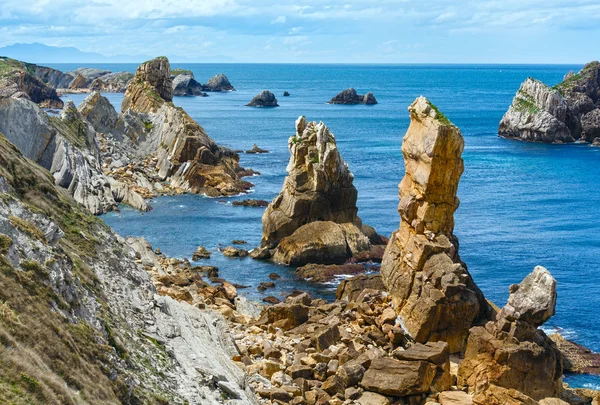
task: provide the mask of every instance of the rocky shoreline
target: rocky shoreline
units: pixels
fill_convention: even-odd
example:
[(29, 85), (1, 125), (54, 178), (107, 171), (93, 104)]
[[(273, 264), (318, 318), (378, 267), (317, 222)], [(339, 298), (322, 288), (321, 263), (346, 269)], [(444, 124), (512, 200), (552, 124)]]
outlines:
[[(233, 261), (246, 256), (298, 267), (297, 276), (323, 283), (345, 274), (332, 303), (297, 290), (286, 298), (266, 297), (267, 306), (244, 298), (245, 287), (220, 278), (218, 267), (167, 257), (142, 238), (120, 238), (94, 216), (117, 208), (119, 201), (142, 211), (151, 209), (146, 200), (158, 195), (188, 193), (227, 197), (247, 191), (252, 185), (241, 178), (254, 173), (239, 166), (239, 154), (216, 144), (199, 124), (171, 101), (176, 94), (201, 96), (203, 91), (234, 91), (226, 76), (220, 75), (201, 86), (188, 71), (171, 72), (168, 59), (159, 57), (143, 63), (128, 81), (119, 113), (100, 92), (92, 92), (78, 108), (68, 101), (58, 117), (49, 117), (38, 105), (58, 105), (56, 91), (36, 76), (43, 75), (56, 84), (68, 81), (57, 73), (1, 59), (11, 67), (0, 83), (0, 257), (0, 279), (7, 288), (0, 290), (0, 330), (3, 340), (0, 368), (0, 400), (12, 400), (4, 393), (17, 391), (49, 403), (107, 402), (164, 404), (423, 405), (530, 405), (599, 404), (600, 391), (572, 389), (562, 382), (563, 372), (600, 372), (600, 356), (558, 336), (548, 336), (539, 328), (555, 314), (557, 281), (540, 265), (518, 284), (510, 285), (508, 303), (500, 309), (485, 298), (459, 254), (459, 241), (453, 232), (459, 182), (464, 170), (462, 132), (425, 97), (418, 97), (409, 107), (410, 125), (401, 143), (405, 172), (398, 188), (400, 224), (389, 240), (359, 219), (354, 175), (338, 150), (335, 136), (326, 125), (299, 117), (288, 143), (290, 157), (281, 191), (274, 201), (244, 200), (235, 205), (264, 208), (261, 245), (248, 252), (239, 238), (218, 250)], [(505, 118), (525, 139), (572, 142), (573, 106), (560, 97), (568, 90), (570, 99), (594, 96), (588, 80), (596, 64), (565, 80), (573, 86), (550, 92), (539, 82), (528, 80)], [(71, 80), (72, 91), (83, 91), (93, 83), (108, 83), (107, 72), (82, 69)], [(577, 115), (583, 136), (590, 136), (587, 114)], [(257, 288), (267, 291), (279, 281), (274, 273)], [(192, 258), (210, 260), (211, 252), (199, 246)], [(531, 95), (536, 109), (518, 110)], [(512, 124), (538, 122), (533, 132)], [(256, 145), (248, 153), (267, 153)], [(374, 100), (371, 93), (354, 99)], [(555, 122), (542, 121), (549, 113)]]

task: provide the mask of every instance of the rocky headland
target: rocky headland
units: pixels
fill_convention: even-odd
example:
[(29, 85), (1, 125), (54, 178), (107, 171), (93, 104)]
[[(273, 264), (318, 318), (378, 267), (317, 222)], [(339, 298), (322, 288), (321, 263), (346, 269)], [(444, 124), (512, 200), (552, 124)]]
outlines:
[(9, 98), (30, 100), (42, 107), (53, 108), (62, 108), (64, 104), (53, 87), (47, 84), (36, 75), (36, 69), (31, 65), (8, 58), (0, 58), (0, 99), (5, 99)]
[(552, 88), (534, 78), (528, 78), (520, 87), (509, 109), (500, 122), (498, 133), (503, 137), (528, 141), (555, 143), (571, 143), (579, 140), (600, 145), (600, 62), (592, 62), (585, 65), (579, 73), (569, 72), (562, 82)]
[(255, 107), (278, 107), (278, 101), (273, 93), (267, 90), (263, 90), (249, 102), (246, 106)]
[(350, 88), (343, 91), (330, 100), (328, 104), (344, 104), (348, 105), (355, 104), (361, 104), (372, 105), (377, 104), (377, 102), (372, 92), (370, 92), (365, 95), (358, 94), (354, 88)]
[(380, 241), (374, 229), (363, 225), (357, 215), (358, 210), (356, 206), (357, 191), (353, 184), (353, 175), (339, 153), (334, 136), (323, 123), (309, 122), (302, 115), (296, 122), (296, 134), (289, 138), (288, 145), (291, 154), (282, 190), (267, 208), (262, 218), (263, 228), (260, 252), (269, 251), (275, 261), (291, 265), (318, 264), (342, 264), (353, 256), (372, 249), (371, 237), (374, 242)]

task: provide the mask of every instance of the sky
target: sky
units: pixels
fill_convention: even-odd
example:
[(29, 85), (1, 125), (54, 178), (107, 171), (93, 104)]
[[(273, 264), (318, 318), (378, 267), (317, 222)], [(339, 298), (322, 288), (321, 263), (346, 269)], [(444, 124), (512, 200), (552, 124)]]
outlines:
[(0, 47), (18, 43), (40, 42), (51, 46), (72, 46), (87, 52), (96, 52), (105, 55), (165, 55), (172, 58), (183, 57), (199, 62), (205, 57), (221, 56), (239, 62), (330, 63), (583, 63), (600, 58), (600, 0), (547, 0), (457, 1), (364, 0), (96, 0), (0, 0)]

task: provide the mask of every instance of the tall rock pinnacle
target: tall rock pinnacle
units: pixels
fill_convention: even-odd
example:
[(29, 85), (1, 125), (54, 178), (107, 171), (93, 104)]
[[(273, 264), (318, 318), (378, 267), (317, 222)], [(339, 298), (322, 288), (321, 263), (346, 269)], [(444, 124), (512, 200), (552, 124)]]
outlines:
[(406, 171), (399, 187), (399, 211), (401, 218), (400, 228), (393, 234), (384, 256), (381, 269), (382, 278), (407, 329), (415, 340), (422, 343), (440, 340), (448, 341), (450, 352), (460, 352), (464, 347), (469, 329), (475, 320), (485, 315), (487, 308), (483, 295), (475, 284), (458, 254), (458, 241), (453, 234), (454, 222), (454, 213), (460, 203), (456, 195), (460, 177), (463, 171), (462, 155), (464, 142), (460, 131), (424, 97), (418, 97), (409, 108), (411, 123), (403, 141), (402, 149)]

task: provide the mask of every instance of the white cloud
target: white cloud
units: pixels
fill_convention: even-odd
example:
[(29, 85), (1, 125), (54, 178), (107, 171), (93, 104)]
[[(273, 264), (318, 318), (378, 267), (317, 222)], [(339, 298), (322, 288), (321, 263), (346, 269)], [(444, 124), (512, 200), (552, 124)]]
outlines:
[(285, 16), (278, 16), (278, 17), (272, 20), (271, 19), (271, 24), (285, 24), (287, 21), (287, 17)]

